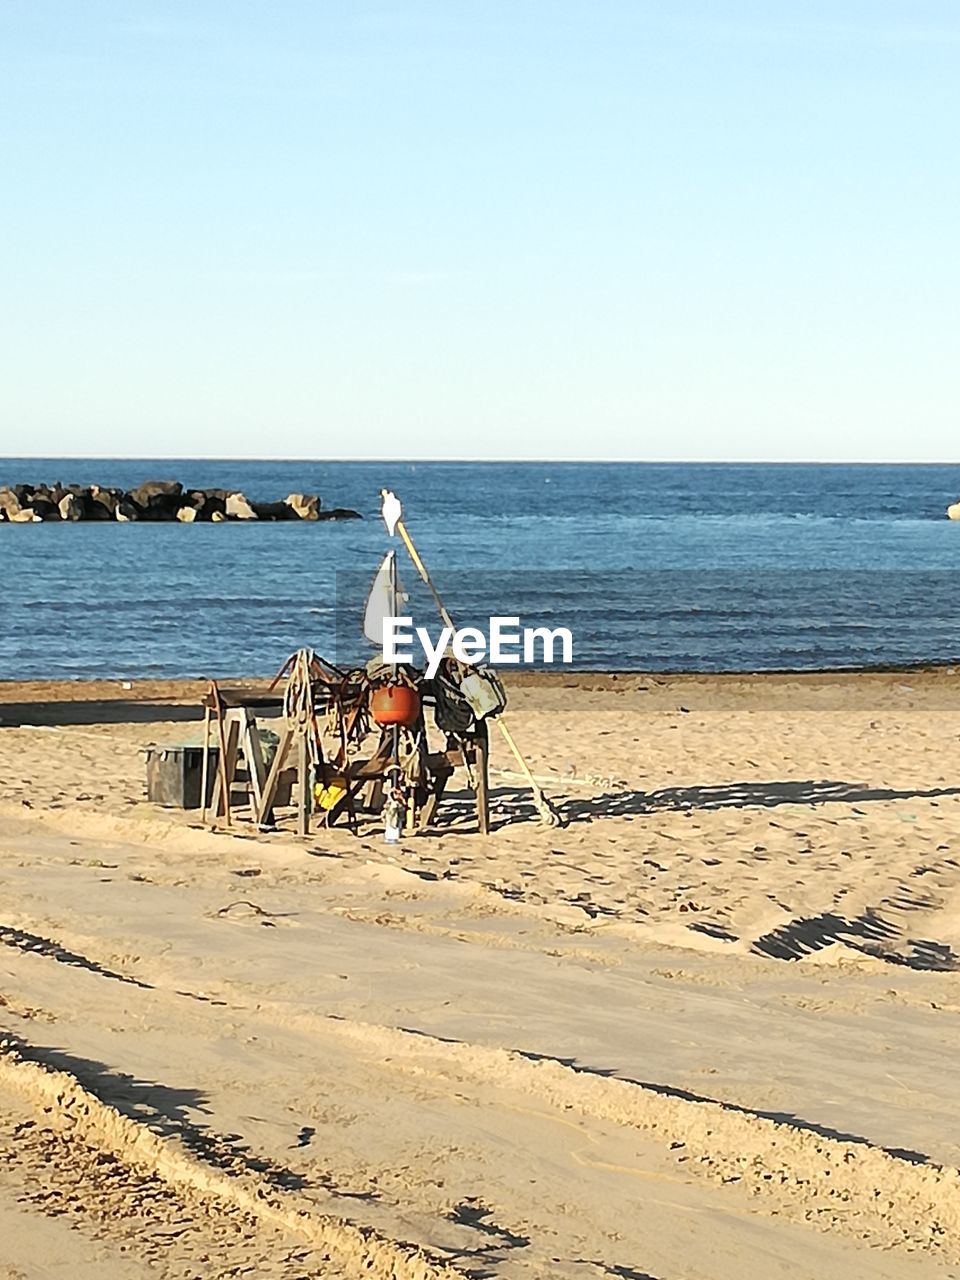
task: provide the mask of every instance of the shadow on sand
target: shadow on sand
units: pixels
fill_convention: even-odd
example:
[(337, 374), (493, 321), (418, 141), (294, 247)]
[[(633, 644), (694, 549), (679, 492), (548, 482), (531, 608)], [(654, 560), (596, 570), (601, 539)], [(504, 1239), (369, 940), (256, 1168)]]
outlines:
[[(664, 812), (687, 812), (843, 803), (856, 805), (882, 801), (932, 799), (960, 795), (960, 786), (923, 789), (900, 789), (876, 787), (840, 780), (775, 781), (771, 780), (660, 789), (655, 791), (625, 790), (586, 797), (567, 797), (559, 805), (565, 824), (575, 824), (620, 817), (630, 818)], [(538, 819), (528, 791), (516, 786), (504, 786), (490, 790), (492, 830), (519, 821)], [(476, 828), (474, 802), (471, 793), (464, 791), (446, 795), (435, 830), (437, 835), (455, 831), (463, 833)], [(558, 778), (555, 785), (546, 789), (552, 798), (563, 793), (563, 778)]]
[(756, 808), (773, 808), (785, 805), (815, 805), (832, 803), (863, 804), (879, 801), (929, 799), (960, 794), (960, 786), (925, 789), (900, 789), (873, 787), (847, 781), (819, 780), (799, 781), (746, 781), (717, 786), (674, 787), (648, 792), (629, 790), (586, 798), (570, 798), (563, 803), (563, 814), (568, 822), (581, 822), (610, 817), (643, 815), (657, 812)]
[(753, 953), (780, 960), (797, 960), (838, 942), (864, 954), (891, 964), (927, 972), (953, 972), (960, 969), (960, 958), (949, 945), (934, 940), (905, 937), (903, 928), (884, 919), (878, 910), (869, 907), (857, 917), (848, 919), (832, 912), (825, 912), (816, 916), (795, 919), (756, 939), (749, 947)]
[(250, 1172), (276, 1189), (301, 1189), (311, 1184), (305, 1177), (265, 1157), (252, 1154), (238, 1134), (219, 1135), (190, 1119), (189, 1112), (209, 1113), (207, 1095), (196, 1089), (172, 1087), (155, 1081), (141, 1079), (116, 1070), (101, 1062), (72, 1054), (61, 1048), (34, 1045), (9, 1032), (4, 1039), (12, 1043), (19, 1058), (71, 1076), (88, 1092), (104, 1104), (162, 1137), (175, 1137), (207, 1165), (229, 1173)]

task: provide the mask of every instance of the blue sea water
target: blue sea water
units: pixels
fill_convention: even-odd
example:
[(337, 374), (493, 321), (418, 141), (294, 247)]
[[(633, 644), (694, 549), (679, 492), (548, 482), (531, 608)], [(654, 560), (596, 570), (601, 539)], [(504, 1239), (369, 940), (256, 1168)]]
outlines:
[[(958, 660), (960, 646), (960, 524), (944, 518), (946, 504), (960, 499), (960, 466), (314, 462), (44, 460), (0, 458), (0, 484), (58, 480), (131, 488), (145, 479), (176, 478), (189, 487), (235, 488), (264, 501), (298, 491), (320, 493), (325, 506), (354, 507), (364, 521), (311, 524), (0, 524), (0, 679), (271, 674), (302, 644), (344, 665), (370, 656), (359, 633), (363, 596), (389, 542), (378, 515), (380, 487), (393, 488), (402, 498), (408, 525), (457, 622), (477, 623), (493, 613), (520, 615), (525, 625), (569, 626), (574, 636), (574, 666), (584, 669), (697, 670), (803, 669)], [(415, 577), (409, 565), (401, 565), (405, 584)]]

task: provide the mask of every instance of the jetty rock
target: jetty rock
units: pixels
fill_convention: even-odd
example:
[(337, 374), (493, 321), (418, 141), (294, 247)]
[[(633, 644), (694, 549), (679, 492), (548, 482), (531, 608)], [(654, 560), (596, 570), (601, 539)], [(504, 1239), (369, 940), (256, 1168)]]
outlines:
[(147, 481), (127, 493), (128, 498), (145, 510), (154, 498), (162, 498), (179, 497), (183, 491), (182, 483), (173, 481)]
[(336, 521), (362, 518), (361, 513), (345, 508), (323, 509), (319, 496), (294, 492), (278, 502), (249, 499), (242, 491), (218, 488), (186, 490), (181, 482), (172, 480), (149, 480), (129, 490), (97, 485), (62, 484), (60, 480), (48, 485), (17, 484), (0, 487), (0, 523), (89, 522), (164, 522), (184, 524), (260, 521), (265, 522), (303, 522)]
[[(89, 510), (93, 519), (112, 520), (116, 518), (116, 512), (123, 495), (121, 490), (103, 488), (97, 485), (90, 487), (89, 498)], [(87, 508), (86, 495), (81, 495), (86, 510)], [(86, 518), (91, 518), (90, 514)]]
[(169, 481), (148, 481), (121, 496), (137, 510), (137, 519), (151, 521), (174, 521), (182, 504), (183, 488), (181, 482)]
[(950, 505), (947, 509), (946, 513), (948, 518), (952, 520), (960, 520), (960, 502)]
[(362, 514), (352, 509), (338, 508), (333, 508), (329, 510), (323, 510), (318, 513), (316, 519), (320, 521), (335, 521), (359, 519), (363, 519)]
[(259, 502), (253, 501), (251, 505), (258, 519), (278, 521), (305, 519), (310, 517), (301, 516), (284, 502)]
[(319, 516), (320, 504), (319, 498), (313, 495), (308, 495), (300, 493), (290, 493), (284, 501), (299, 519), (317, 520)]
[(0, 490), (0, 520), (10, 520), (21, 511), (21, 503), (14, 490), (8, 487), (5, 487)]
[(241, 492), (232, 493), (226, 498), (225, 513), (228, 518), (243, 520), (254, 520), (258, 518), (257, 513), (248, 500)]
[(119, 501), (115, 514), (115, 519), (119, 522), (139, 521), (140, 517), (140, 509), (129, 498), (125, 497)]
[(84, 519), (84, 505), (78, 496), (72, 493), (68, 493), (63, 496), (58, 505), (61, 519), (65, 521), (78, 521)]

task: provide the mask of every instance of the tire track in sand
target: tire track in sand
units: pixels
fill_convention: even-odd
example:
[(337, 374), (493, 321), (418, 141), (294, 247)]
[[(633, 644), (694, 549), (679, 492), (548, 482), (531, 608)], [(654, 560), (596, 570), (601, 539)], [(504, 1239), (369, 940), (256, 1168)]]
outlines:
[(100, 1101), (68, 1073), (47, 1069), (25, 1058), (13, 1038), (0, 1038), (0, 1179), (15, 1178), (20, 1199), (45, 1215), (66, 1216), (123, 1253), (132, 1251), (158, 1273), (212, 1280), (256, 1267), (256, 1275), (278, 1280), (347, 1280), (361, 1273), (373, 1280), (462, 1280), (463, 1272), (431, 1258), (414, 1246), (387, 1239), (372, 1230), (313, 1212), (293, 1195), (280, 1196), (269, 1183), (250, 1175), (229, 1177), (203, 1164), (173, 1137), (161, 1137)]
[[(426, 1081), (433, 1080), (448, 1093), (469, 1084), (482, 1088), (513, 1089), (560, 1113), (571, 1113), (643, 1131), (663, 1143), (682, 1176), (705, 1179), (737, 1189), (756, 1212), (790, 1219), (829, 1232), (840, 1232), (879, 1247), (921, 1251), (960, 1263), (960, 1173), (954, 1168), (913, 1161), (865, 1142), (848, 1141), (712, 1099), (698, 1099), (666, 1086), (616, 1078), (607, 1072), (532, 1053), (440, 1038), (420, 1031), (313, 1014), (259, 1000), (248, 1013), (317, 1036), (338, 1038), (387, 1069)], [(460, 1274), (419, 1256), (417, 1265), (435, 1270), (383, 1272), (399, 1280)], [(176, 1176), (202, 1188), (210, 1171), (189, 1160)], [(73, 1081), (82, 1098), (142, 1135), (148, 1132), (97, 1101)], [(152, 988), (183, 996), (169, 980), (152, 975)], [(148, 1134), (159, 1146), (156, 1155), (166, 1169), (172, 1148)], [(233, 1204), (243, 1187), (231, 1179), (228, 1183)], [(253, 1202), (264, 1207), (262, 1184)], [(361, 1229), (339, 1224), (350, 1233)]]
[[(880, 1247), (932, 1253), (951, 1263), (960, 1263), (960, 1170), (908, 1159), (868, 1143), (834, 1138), (714, 1100), (698, 1100), (664, 1087), (622, 1079), (570, 1063), (529, 1053), (437, 1038), (416, 1030), (386, 1027), (338, 1018), (278, 1011), (278, 1021), (352, 1042), (368, 1056), (377, 1055), (386, 1066), (410, 1076), (441, 1081), (449, 1088), (470, 1084), (517, 1090), (562, 1113), (571, 1113), (641, 1130), (662, 1141), (683, 1173), (745, 1190), (758, 1212), (784, 1216), (824, 1231), (845, 1233)], [(260, 1004), (258, 1014), (270, 1013), (269, 1006)]]

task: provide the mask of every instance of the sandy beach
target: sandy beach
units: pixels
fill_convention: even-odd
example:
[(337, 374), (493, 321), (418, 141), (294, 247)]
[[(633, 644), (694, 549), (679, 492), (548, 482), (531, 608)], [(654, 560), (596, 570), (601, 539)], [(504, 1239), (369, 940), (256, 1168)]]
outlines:
[(388, 848), (376, 826), (296, 834), (202, 829), (197, 812), (160, 809), (145, 802), (143, 747), (198, 741), (197, 684), (0, 685), (0, 955), (0, 1277), (474, 1277), (656, 1280), (960, 1276), (960, 1098), (951, 1064), (960, 1004), (960, 674), (946, 669), (797, 676), (568, 676), (514, 681), (508, 714), (535, 772), (568, 821), (562, 831), (541, 826), (509, 756), (495, 743), (492, 835), (480, 838), (468, 794), (451, 795), (433, 831)]

